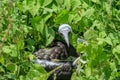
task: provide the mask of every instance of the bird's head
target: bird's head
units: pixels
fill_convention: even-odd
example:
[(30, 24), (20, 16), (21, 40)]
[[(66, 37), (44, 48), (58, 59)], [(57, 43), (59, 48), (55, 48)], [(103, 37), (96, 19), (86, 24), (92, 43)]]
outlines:
[(59, 26), (58, 32), (61, 34), (68, 46), (68, 48), (70, 44), (69, 41), (69, 34), (72, 30), (70, 25), (66, 24), (63, 24)]

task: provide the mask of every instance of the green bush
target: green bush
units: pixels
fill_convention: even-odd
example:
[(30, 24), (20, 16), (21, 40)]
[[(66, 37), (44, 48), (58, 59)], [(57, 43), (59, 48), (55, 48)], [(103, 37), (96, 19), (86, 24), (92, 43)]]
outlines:
[[(72, 76), (72, 80), (119, 80), (120, 78), (120, 0), (104, 0), (106, 1), (98, 0), (2, 0), (0, 4), (0, 56), (0, 80), (4, 80), (8, 79), (13, 80), (19, 79), (20, 80), (46, 80), (49, 75), (44, 69), (44, 68), (40, 66), (42, 65), (34, 64), (35, 56), (31, 54), (37, 50), (41, 48), (48, 47), (55, 38), (60, 39), (57, 35), (56, 33), (59, 25), (65, 23), (66, 23), (70, 24), (73, 30), (70, 40), (71, 44), (78, 50), (76, 51), (81, 53), (81, 54), (77, 70), (74, 70), (74, 74)], [(88, 43), (87, 47), (81, 43), (77, 44), (77, 38), (81, 38), (85, 39)]]

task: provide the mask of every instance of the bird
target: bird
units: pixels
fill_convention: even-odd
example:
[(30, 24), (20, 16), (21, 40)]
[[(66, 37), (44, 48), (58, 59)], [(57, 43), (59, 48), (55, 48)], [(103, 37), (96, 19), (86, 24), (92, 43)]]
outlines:
[[(63, 66), (62, 67), (54, 72), (48, 79), (49, 80), (53, 80), (54, 74), (56, 74), (56, 80), (70, 80), (71, 76), (73, 72), (72, 71), (73, 66), (72, 63), (76, 57), (78, 57), (79, 56), (78, 53), (77, 53), (75, 48), (70, 44), (69, 39), (69, 35), (72, 31), (71, 26), (67, 24), (63, 24), (61, 25), (60, 25), (58, 29), (58, 34), (59, 32), (60, 36), (62, 36), (65, 42), (57, 40), (54, 40), (52, 46), (50, 48), (46, 48), (40, 49), (34, 53), (37, 57), (37, 60), (34, 62), (41, 64), (48, 72), (54, 69), (59, 66)], [(71, 56), (75, 57), (75, 58), (69, 59), (70, 55)]]

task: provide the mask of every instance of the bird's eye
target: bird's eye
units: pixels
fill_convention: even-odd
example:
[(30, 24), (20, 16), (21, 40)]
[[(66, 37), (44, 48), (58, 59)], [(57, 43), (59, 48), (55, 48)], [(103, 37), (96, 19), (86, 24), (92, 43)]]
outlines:
[(61, 36), (63, 35), (62, 32), (58, 34), (62, 35)]

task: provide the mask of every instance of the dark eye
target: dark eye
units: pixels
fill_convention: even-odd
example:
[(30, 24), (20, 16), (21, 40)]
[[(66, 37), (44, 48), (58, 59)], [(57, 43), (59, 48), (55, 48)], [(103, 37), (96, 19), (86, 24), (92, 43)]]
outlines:
[(60, 33), (58, 33), (62, 36), (64, 34)]

